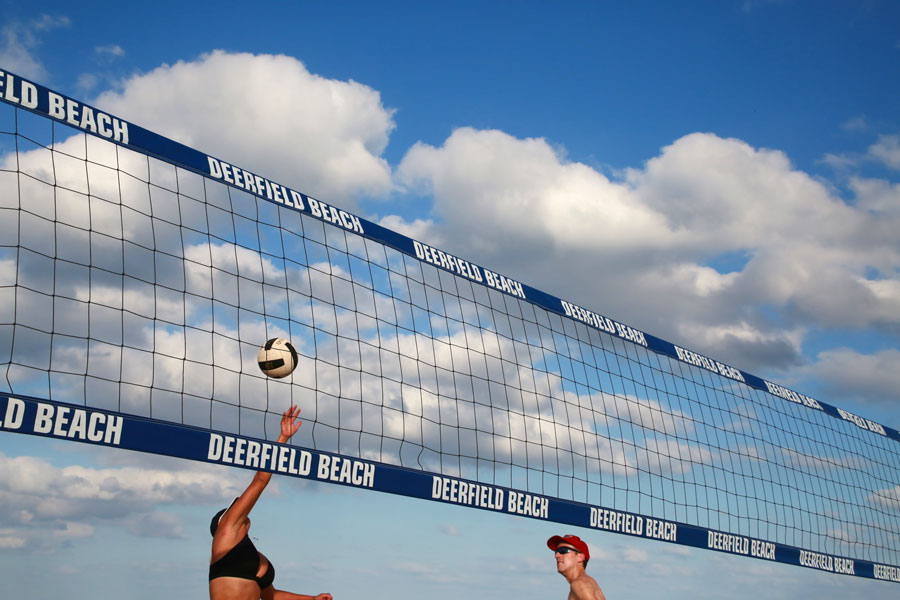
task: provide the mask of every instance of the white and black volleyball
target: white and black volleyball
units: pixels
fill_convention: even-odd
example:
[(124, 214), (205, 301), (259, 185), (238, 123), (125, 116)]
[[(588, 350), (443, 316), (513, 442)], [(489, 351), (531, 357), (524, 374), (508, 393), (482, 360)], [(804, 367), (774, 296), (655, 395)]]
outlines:
[(296, 367), (298, 362), (298, 355), (296, 350), (290, 342), (281, 338), (271, 338), (260, 349), (258, 355), (258, 363), (260, 368), (265, 375), (274, 378), (283, 378), (291, 374)]

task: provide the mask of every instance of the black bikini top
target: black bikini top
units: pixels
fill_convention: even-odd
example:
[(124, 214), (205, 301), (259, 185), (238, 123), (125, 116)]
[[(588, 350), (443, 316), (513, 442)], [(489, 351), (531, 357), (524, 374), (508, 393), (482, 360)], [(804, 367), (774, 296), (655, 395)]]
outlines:
[[(234, 577), (256, 581), (261, 590), (271, 585), (274, 579), (274, 567), (269, 560), (265, 571), (261, 577), (256, 577), (261, 559), (260, 555), (247, 534), (240, 541), (218, 560), (210, 565), (209, 574), (209, 581), (221, 577)], [(213, 536), (218, 528), (218, 522), (225, 510), (223, 509), (213, 517), (210, 527), (210, 531)]]
[(245, 535), (240, 541), (218, 560), (210, 565), (209, 576), (210, 580), (220, 577), (236, 577), (244, 579), (256, 580), (256, 574), (259, 568), (260, 558), (257, 550), (249, 537)]

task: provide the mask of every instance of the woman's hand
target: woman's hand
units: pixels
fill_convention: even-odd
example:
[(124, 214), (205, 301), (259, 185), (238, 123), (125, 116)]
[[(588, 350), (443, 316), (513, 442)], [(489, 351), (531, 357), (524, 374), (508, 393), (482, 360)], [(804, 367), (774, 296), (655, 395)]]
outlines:
[(302, 423), (299, 419), (300, 407), (292, 404), (289, 409), (284, 412), (281, 421), (281, 434), (278, 441), (280, 443), (284, 443), (296, 433)]

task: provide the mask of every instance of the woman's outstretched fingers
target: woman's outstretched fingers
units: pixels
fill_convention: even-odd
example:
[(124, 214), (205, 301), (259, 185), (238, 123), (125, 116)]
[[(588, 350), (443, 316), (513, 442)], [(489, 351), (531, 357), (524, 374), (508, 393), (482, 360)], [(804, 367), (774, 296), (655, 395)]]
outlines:
[(299, 419), (300, 407), (296, 405), (291, 405), (283, 414), (281, 424), (282, 434), (288, 438), (294, 435), (297, 431), (302, 423)]

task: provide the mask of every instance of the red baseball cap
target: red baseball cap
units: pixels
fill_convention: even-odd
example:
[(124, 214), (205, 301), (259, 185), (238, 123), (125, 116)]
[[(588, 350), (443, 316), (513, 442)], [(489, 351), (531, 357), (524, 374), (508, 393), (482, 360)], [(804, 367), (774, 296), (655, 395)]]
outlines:
[(547, 541), (547, 545), (550, 549), (555, 551), (560, 544), (564, 543), (572, 546), (582, 553), (586, 563), (590, 557), (588, 545), (577, 536), (573, 535), (557, 536), (552, 537)]

